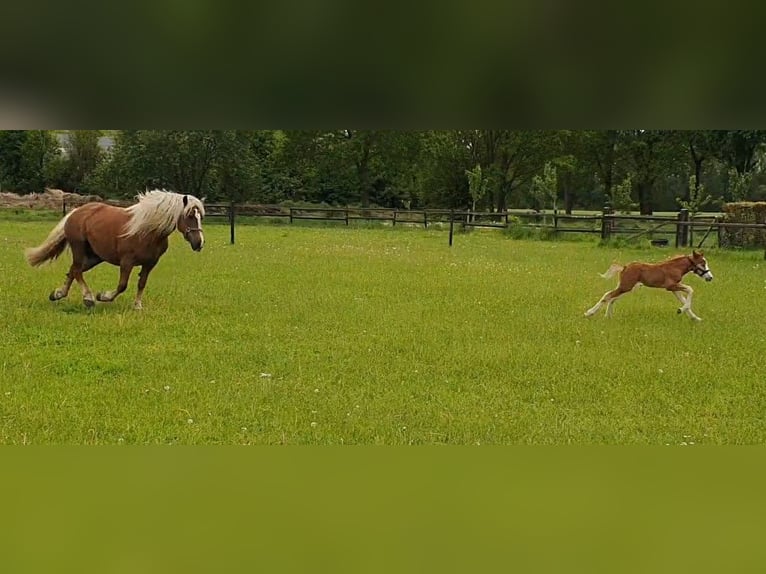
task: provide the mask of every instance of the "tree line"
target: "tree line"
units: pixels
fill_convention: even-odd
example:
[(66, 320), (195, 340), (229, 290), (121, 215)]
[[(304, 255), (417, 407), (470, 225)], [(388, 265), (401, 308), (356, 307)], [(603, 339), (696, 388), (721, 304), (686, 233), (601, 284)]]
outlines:
[(188, 192), (211, 201), (394, 207), (399, 208), (445, 208), (501, 211), (507, 208), (552, 209), (598, 209), (607, 204), (618, 210), (648, 214), (685, 207), (718, 209), (723, 202), (766, 199), (766, 131), (724, 130), (443, 130), (408, 131), (343, 129), (339, 130), (122, 130), (109, 132), (114, 144), (105, 148), (99, 141), (105, 132), (94, 130), (74, 130), (66, 132), (38, 131), (0, 131), (0, 190), (21, 193), (41, 192), (47, 187), (108, 198), (125, 198), (152, 187)]

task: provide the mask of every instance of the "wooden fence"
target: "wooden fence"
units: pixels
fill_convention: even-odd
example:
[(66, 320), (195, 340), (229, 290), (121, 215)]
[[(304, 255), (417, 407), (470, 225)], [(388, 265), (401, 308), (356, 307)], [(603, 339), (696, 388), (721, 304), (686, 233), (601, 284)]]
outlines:
[[(720, 215), (701, 214), (691, 217), (687, 210), (682, 209), (674, 216), (649, 216), (618, 214), (606, 205), (600, 213), (589, 215), (569, 215), (556, 211), (545, 213), (526, 210), (510, 210), (502, 212), (479, 212), (464, 210), (431, 209), (407, 210), (380, 208), (333, 207), (290, 207), (275, 205), (222, 203), (206, 203), (206, 217), (227, 218), (230, 229), (230, 242), (234, 245), (237, 217), (282, 219), (290, 223), (301, 220), (328, 221), (348, 225), (355, 220), (387, 222), (393, 225), (421, 225), (425, 228), (435, 225), (449, 226), (449, 245), (453, 245), (455, 225), (461, 228), (492, 228), (507, 229), (515, 226), (547, 230), (555, 236), (571, 233), (597, 234), (604, 241), (613, 237), (626, 236), (631, 239), (646, 236), (655, 246), (673, 245), (677, 248), (692, 246), (701, 248), (714, 230), (720, 246), (727, 246), (723, 236), (739, 230), (760, 230), (766, 244), (766, 224), (725, 223)], [(107, 200), (110, 205), (129, 206), (133, 201)], [(76, 206), (62, 201), (62, 213)]]

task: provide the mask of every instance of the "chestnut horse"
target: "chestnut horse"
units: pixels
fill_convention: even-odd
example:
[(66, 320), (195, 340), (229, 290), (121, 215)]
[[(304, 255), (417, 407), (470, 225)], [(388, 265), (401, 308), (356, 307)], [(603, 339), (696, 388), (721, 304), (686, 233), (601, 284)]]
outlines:
[(676, 311), (680, 313), (686, 312), (690, 318), (696, 321), (702, 321), (691, 309), (693, 288), (680, 282), (687, 273), (692, 272), (708, 281), (712, 281), (713, 277), (702, 251), (695, 251), (690, 255), (678, 255), (660, 263), (653, 263), (633, 262), (625, 266), (614, 263), (601, 277), (610, 278), (619, 272), (619, 284), (615, 289), (605, 293), (597, 303), (585, 313), (586, 317), (593, 316), (606, 302), (607, 306), (605, 316), (611, 316), (614, 302), (620, 297), (642, 284), (649, 287), (663, 288), (673, 293), (683, 305)]
[[(169, 236), (176, 228), (196, 252), (200, 251), (205, 243), (200, 222), (205, 214), (203, 203), (195, 197), (162, 190), (153, 190), (137, 195), (138, 203), (124, 208), (93, 201), (76, 208), (64, 216), (40, 246), (25, 250), (26, 259), (31, 266), (35, 267), (60, 256), (68, 245), (72, 253), (72, 263), (63, 285), (48, 295), (51, 302), (67, 297), (72, 281), (77, 281), (81, 289), (85, 306), (92, 307), (96, 301), (110, 302), (126, 290), (133, 267), (141, 266), (134, 309), (142, 309), (142, 296), (149, 274), (167, 249)], [(82, 274), (104, 261), (121, 268), (116, 290), (96, 293), (95, 299)]]

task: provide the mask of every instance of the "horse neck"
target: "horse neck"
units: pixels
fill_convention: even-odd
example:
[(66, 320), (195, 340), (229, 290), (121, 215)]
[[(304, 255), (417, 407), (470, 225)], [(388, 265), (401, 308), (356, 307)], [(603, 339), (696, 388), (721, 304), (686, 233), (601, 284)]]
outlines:
[(679, 268), (684, 274), (689, 272), (695, 267), (688, 255), (680, 255), (675, 257), (668, 262)]

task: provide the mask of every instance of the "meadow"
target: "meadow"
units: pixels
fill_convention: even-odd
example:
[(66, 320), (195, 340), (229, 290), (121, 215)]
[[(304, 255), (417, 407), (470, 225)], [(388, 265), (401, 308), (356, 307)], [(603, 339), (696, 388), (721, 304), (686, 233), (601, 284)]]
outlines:
[[(113, 303), (86, 310), (75, 285), (67, 300), (51, 304), (47, 294), (62, 281), (69, 264), (69, 253), (47, 267), (32, 270), (23, 259), (23, 248), (41, 243), (56, 219), (48, 221), (0, 220), (0, 444), (461, 444), (629, 444), (682, 445), (763, 443), (766, 438), (766, 396), (761, 355), (766, 332), (761, 323), (760, 303), (766, 284), (762, 252), (707, 251), (715, 280), (708, 284), (689, 274), (686, 281), (695, 288), (694, 309), (704, 320), (698, 324), (676, 314), (677, 302), (670, 293), (644, 288), (617, 301), (613, 319), (582, 315), (615, 282), (598, 277), (614, 260), (660, 260), (676, 250), (602, 246), (590, 241), (515, 240), (494, 229), (459, 234), (450, 249), (445, 231), (364, 226), (246, 225), (237, 228), (237, 243), (231, 246), (226, 225), (207, 224), (205, 250), (194, 254), (178, 234), (148, 281), (142, 312), (131, 309), (139, 270), (134, 271), (128, 291)], [(93, 291), (115, 288), (118, 269), (104, 264), (85, 275)]]

